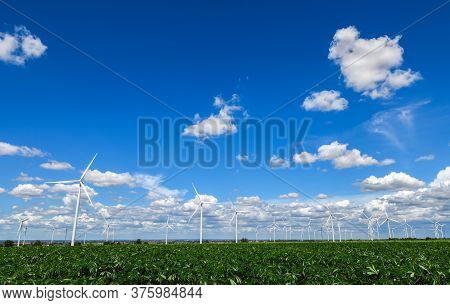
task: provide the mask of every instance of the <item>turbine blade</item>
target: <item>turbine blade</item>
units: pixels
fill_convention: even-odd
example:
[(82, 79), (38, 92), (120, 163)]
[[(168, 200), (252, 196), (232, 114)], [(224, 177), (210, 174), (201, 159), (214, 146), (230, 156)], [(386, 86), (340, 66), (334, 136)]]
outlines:
[(231, 220), (230, 221), (230, 225), (232, 223), (236, 216), (236, 213), (233, 213), (233, 216)]
[(199, 194), (193, 182), (192, 184), (193, 188), (197, 196), (199, 196)]
[(96, 153), (93, 158), (89, 164), (86, 168), (81, 177), (80, 180), (84, 180), (83, 179), (87, 173), (92, 164), (96, 158), (98, 154)]
[(76, 183), (80, 181), (78, 180), (67, 180), (65, 181), (61, 181), (49, 182), (45, 182), (45, 184), (61, 184)]
[(189, 224), (192, 218), (196, 213), (199, 207), (200, 207), (200, 203), (198, 206), (197, 204), (197, 207), (194, 212), (190, 217), (188, 221)]

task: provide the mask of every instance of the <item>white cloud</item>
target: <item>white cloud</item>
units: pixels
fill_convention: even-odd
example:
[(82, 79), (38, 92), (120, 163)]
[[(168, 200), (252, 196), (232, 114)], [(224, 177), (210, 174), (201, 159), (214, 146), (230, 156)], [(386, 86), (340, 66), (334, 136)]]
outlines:
[(46, 154), (40, 150), (36, 148), (31, 148), (27, 146), (18, 146), (14, 145), (4, 142), (0, 142), (0, 156), (12, 156), (33, 157), (44, 157)]
[(440, 171), (439, 172), (436, 177), (434, 181), (430, 183), (431, 186), (436, 187), (450, 187), (450, 166), (449, 166), (444, 169)]
[(184, 195), (184, 192), (176, 189), (170, 189), (162, 185), (163, 181), (161, 176), (155, 176), (143, 174), (131, 174), (127, 172), (121, 173), (115, 173), (110, 171), (102, 172), (98, 170), (89, 170), (84, 179), (96, 186), (102, 187), (106, 187), (126, 185), (131, 188), (138, 187), (148, 190), (148, 197), (155, 200), (169, 198), (167, 197), (179, 198)]
[(311, 154), (307, 152), (303, 152), (299, 154), (295, 154), (293, 158), (294, 162), (302, 164), (308, 163), (312, 163), (318, 160), (324, 161), (327, 160), (331, 161), (334, 167), (338, 169), (375, 165), (382, 166), (393, 164), (395, 161), (391, 159), (386, 159), (379, 161), (369, 155), (363, 154), (357, 149), (352, 149), (350, 150), (347, 148), (348, 144), (342, 144), (337, 141), (335, 141), (327, 145), (323, 145), (319, 147), (317, 154)]
[(366, 191), (376, 191), (398, 189), (408, 189), (417, 188), (425, 186), (425, 183), (409, 175), (402, 172), (391, 172), (391, 173), (383, 177), (378, 178), (374, 176), (371, 176), (365, 179), (361, 183), (361, 188)]
[(315, 197), (318, 199), (327, 199), (329, 196), (325, 194), (321, 193), (322, 194), (319, 194)]
[(427, 161), (431, 161), (434, 160), (435, 156), (432, 154), (428, 154), (430, 155), (424, 155), (419, 157), (415, 159), (415, 162)]
[(240, 196), (235, 199), (235, 204), (240, 205), (257, 205), (262, 203), (262, 199), (258, 196)]
[(89, 182), (95, 185), (95, 186), (104, 187), (116, 186), (123, 185), (127, 185), (131, 187), (135, 187), (135, 178), (131, 174), (127, 172), (123, 173), (115, 173), (110, 171), (102, 172), (98, 170), (89, 170), (85, 177), (85, 181)]
[(357, 149), (350, 150), (347, 148), (348, 144), (342, 144), (336, 141), (335, 141), (327, 145), (320, 146), (317, 154), (312, 154), (307, 152), (303, 152), (293, 155), (293, 161), (298, 164), (310, 164), (319, 160), (323, 161), (327, 160), (331, 161), (335, 168), (340, 169), (356, 167), (376, 165), (381, 166), (389, 165), (395, 163), (395, 161), (391, 159), (386, 159), (379, 161), (372, 157), (362, 153)]
[(40, 197), (42, 196), (44, 192), (44, 188), (43, 187), (31, 184), (19, 184), (13, 189), (9, 192), (9, 194), (22, 199), (26, 201), (36, 197)]
[(0, 187), (0, 194), (6, 192), (6, 190), (4, 188)]
[(332, 90), (329, 91), (325, 90), (324, 91), (318, 92), (313, 93), (305, 99), (302, 105), (303, 108), (308, 111), (319, 111), (323, 112), (336, 111), (342, 111), (348, 108), (348, 101), (344, 98), (340, 97), (340, 92)]
[(289, 162), (286, 160), (282, 158), (275, 155), (272, 155), (269, 162), (270, 166), (270, 167), (275, 168), (284, 168), (289, 167)]
[(38, 181), (43, 181), (43, 178), (39, 177), (32, 177), (27, 174), (28, 173), (21, 172), (17, 178), (14, 179), (17, 181), (25, 182)]
[(241, 106), (231, 104), (236, 102), (240, 99), (237, 95), (233, 95), (229, 101), (225, 101), (220, 97), (216, 97), (214, 100), (214, 106), (219, 107), (220, 109), (218, 114), (211, 114), (208, 118), (201, 120), (198, 114), (194, 118), (195, 123), (185, 128), (183, 132), (183, 136), (192, 136), (200, 138), (205, 138), (213, 136), (219, 136), (225, 134), (232, 134), (237, 132), (237, 127), (235, 123), (234, 112), (242, 110)]
[(49, 170), (68, 170), (73, 169), (73, 166), (70, 164), (66, 162), (61, 162), (54, 160), (49, 160), (49, 162), (44, 163), (40, 164), (40, 167)]
[(400, 35), (392, 39), (386, 36), (369, 39), (360, 38), (360, 32), (353, 26), (337, 30), (335, 34), (329, 50), (328, 58), (332, 60), (339, 65), (347, 86), (373, 99), (380, 98), (389, 98), (398, 89), (409, 86), (414, 82), (422, 78), (420, 74), (409, 69), (405, 70), (397, 69), (403, 62), (403, 57), (404, 49), (399, 45)]
[(298, 164), (310, 164), (316, 162), (318, 158), (317, 157), (316, 155), (311, 154), (307, 152), (303, 152), (295, 154), (294, 153), (293, 160), (294, 162)]
[(284, 199), (296, 199), (300, 197), (300, 194), (295, 192), (291, 192), (289, 193), (280, 195), (279, 198)]
[(24, 26), (15, 27), (14, 33), (8, 33), (0, 32), (0, 60), (12, 64), (19, 65), (23, 65), (27, 59), (38, 58), (42, 56), (45, 52), (47, 48), (42, 42), (39, 38), (31, 34)]

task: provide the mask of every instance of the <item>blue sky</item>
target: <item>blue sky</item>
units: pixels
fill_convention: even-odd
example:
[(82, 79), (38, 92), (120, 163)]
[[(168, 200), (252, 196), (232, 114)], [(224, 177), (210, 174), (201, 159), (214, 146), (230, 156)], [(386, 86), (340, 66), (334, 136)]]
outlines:
[[(365, 228), (357, 215), (362, 208), (378, 216), (374, 199), (386, 195), (393, 214), (421, 225), (421, 219), (439, 218), (443, 222), (448, 220), (449, 142), (449, 98), (447, 77), (449, 44), (448, 5), (414, 24), (444, 1), (410, 2), (406, 11), (404, 4), (380, 1), (361, 4), (356, 1), (283, 2), (243, 3), (236, 1), (143, 3), (138, 1), (118, 3), (81, 1), (72, 4), (43, 1), (32, 3), (9, 1), (11, 8), (0, 4), (0, 71), (2, 109), (0, 116), (0, 142), (10, 144), (0, 152), (0, 218), (6, 238), (14, 238), (18, 219), (24, 215), (37, 215), (29, 225), (36, 239), (52, 222), (62, 227), (71, 223), (73, 200), (71, 191), (49, 190), (42, 186), (44, 181), (77, 178), (94, 154), (100, 153), (92, 168), (100, 171), (86, 182), (95, 193), (95, 202), (110, 215), (117, 204), (126, 204), (181, 170), (175, 166), (138, 167), (137, 119), (141, 117), (177, 119), (180, 113), (200, 124), (211, 115), (229, 129), (201, 135), (186, 133), (183, 138), (201, 143), (210, 140), (218, 145), (222, 162), (225, 138), (231, 135), (236, 143), (242, 131), (237, 122), (248, 117), (261, 119), (270, 114), (281, 121), (311, 119), (312, 123), (297, 154), (304, 149), (312, 159), (307, 169), (294, 161), (294, 156), (284, 156), (292, 165), (278, 169), (265, 163), (264, 169), (249, 169), (238, 162), (230, 169), (221, 164), (211, 169), (193, 167), (160, 186), (158, 195), (149, 195), (134, 205), (148, 210), (149, 218), (139, 218), (143, 212), (130, 210), (130, 215), (116, 216), (124, 238), (158, 237), (158, 226), (169, 212), (179, 224), (191, 214), (192, 182), (196, 183), (201, 193), (212, 195), (217, 202), (210, 212), (221, 219), (230, 214), (229, 201), (252, 201), (253, 214), (243, 221), (244, 230), (252, 231), (256, 224), (266, 225), (273, 215), (299, 225), (309, 218), (316, 219), (315, 227), (321, 226), (320, 205), (350, 200), (350, 206), (336, 204), (336, 209), (347, 209), (353, 223)], [(228, 237), (228, 220), (210, 221), (210, 237)], [(423, 187), (428, 195), (425, 206), (418, 206), (411, 197), (399, 199), (398, 192), (419, 192), (423, 197)], [(114, 74), (111, 69), (180, 112), (176, 114)], [(85, 214), (93, 218), (84, 224), (102, 226), (98, 211), (90, 210), (84, 201)], [(52, 160), (69, 163), (57, 163), (62, 170), (50, 170), (40, 166)], [(300, 193), (299, 198), (281, 199), (280, 194)], [(21, 46), (15, 49), (5, 43), (9, 37)], [(41, 153), (25, 153), (23, 146), (38, 149)], [(363, 59), (346, 69), (345, 65), (361, 55)], [(216, 96), (222, 97), (223, 105), (212, 105)], [(153, 204), (168, 197), (173, 204)], [(43, 180), (20, 179), (20, 173)], [(328, 199), (312, 200), (318, 194), (326, 194)], [(276, 113), (271, 113), (289, 101), (293, 101)], [(321, 149), (334, 152), (335, 157), (328, 156)], [(302, 106), (308, 97), (312, 107)], [(303, 210), (311, 205), (319, 211)], [(186, 237), (197, 236), (194, 229)], [(274, 146), (286, 145), (274, 140)], [(227, 116), (218, 115), (225, 108)], [(364, 180), (371, 176), (379, 180)], [(416, 198), (418, 193), (406, 194)]]

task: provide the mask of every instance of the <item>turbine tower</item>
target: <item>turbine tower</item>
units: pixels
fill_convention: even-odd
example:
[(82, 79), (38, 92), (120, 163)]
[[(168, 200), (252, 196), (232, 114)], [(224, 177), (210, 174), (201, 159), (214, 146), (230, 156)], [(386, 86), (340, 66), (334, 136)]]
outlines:
[(175, 232), (174, 228), (169, 224), (169, 220), (170, 216), (168, 214), (167, 216), (167, 220), (165, 226), (164, 224), (165, 232), (165, 243), (167, 246), (168, 242), (168, 233), (169, 229)]
[(200, 208), (200, 236), (199, 243), (202, 244), (203, 242), (203, 207), (204, 203), (194, 184), (192, 183), (193, 188), (196, 194), (196, 195), (195, 199), (197, 200), (198, 198), (199, 203), (196, 208), (194, 212), (191, 216), (188, 221), (189, 224), (192, 218), (196, 213), (199, 208)]
[(47, 184), (69, 184), (78, 183), (79, 187), (78, 191), (77, 202), (75, 210), (75, 213), (73, 226), (71, 242), (71, 246), (75, 245), (76, 232), (77, 228), (78, 216), (80, 207), (81, 191), (83, 190), (87, 197), (91, 206), (95, 209), (91, 199), (85, 186), (84, 180), (85, 176), (93, 163), (97, 156), (97, 154), (95, 154), (95, 155), (84, 171), (81, 176), (78, 180), (59, 181), (53, 182), (47, 182)]
[(20, 245), (20, 244), (22, 232), (24, 228), (24, 223), (30, 218), (23, 218), (25, 219), (20, 219), (19, 221), (20, 225), (19, 223), (19, 228), (17, 232), (18, 239), (17, 244), (18, 248)]
[(230, 221), (230, 226), (232, 223), (234, 219), (235, 223), (235, 243), (238, 243), (238, 216), (239, 214), (243, 214), (245, 213), (244, 211), (240, 211), (236, 210), (233, 203), (232, 202), (233, 215), (232, 219)]

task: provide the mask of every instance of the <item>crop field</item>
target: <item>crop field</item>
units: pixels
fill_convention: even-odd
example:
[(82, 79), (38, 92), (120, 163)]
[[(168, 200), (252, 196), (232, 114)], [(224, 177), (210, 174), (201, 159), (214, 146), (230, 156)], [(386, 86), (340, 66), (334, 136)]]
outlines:
[(40, 247), (0, 248), (0, 284), (192, 284), (450, 284), (450, 241), (398, 241), (325, 243), (315, 242), (283, 243), (200, 244), (183, 244), (161, 245), (154, 244), (132, 245), (90, 245), (71, 247), (60, 246)]

